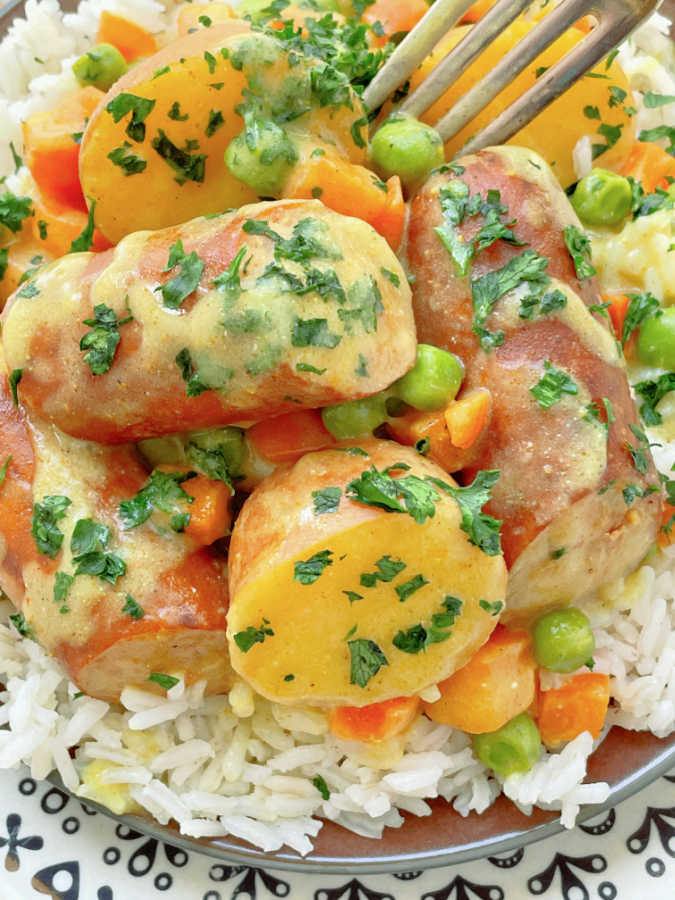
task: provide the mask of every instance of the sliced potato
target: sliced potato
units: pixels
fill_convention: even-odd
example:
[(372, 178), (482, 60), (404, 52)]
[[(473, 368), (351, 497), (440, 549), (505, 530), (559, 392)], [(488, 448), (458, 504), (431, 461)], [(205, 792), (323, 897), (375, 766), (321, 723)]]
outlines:
[(80, 180), (89, 205), (96, 203), (95, 220), (100, 230), (114, 243), (133, 231), (162, 228), (254, 201), (258, 195), (229, 172), (223, 159), (226, 148), (245, 126), (237, 107), (252, 94), (257, 116), (289, 119), (288, 133), (311, 134), (334, 145), (352, 162), (363, 162), (366, 146), (358, 147), (351, 130), (364, 116), (363, 104), (352, 90), (349, 104), (331, 105), (314, 85), (310, 74), (314, 64), (296, 60), (293, 66), (280, 41), (260, 33), (251, 33), (248, 23), (234, 19), (184, 36), (128, 71), (104, 98), (91, 119), (83, 137), (80, 154)]
[[(443, 679), (462, 666), (489, 637), (505, 597), (506, 571), (502, 556), (487, 556), (460, 529), (461, 515), (455, 499), (434, 488), (433, 516), (420, 523), (407, 512), (392, 512), (348, 499), (347, 486), (374, 466), (381, 473), (392, 467), (395, 476), (414, 477), (420, 485), (427, 475), (449, 481), (446, 473), (411, 450), (392, 443), (372, 440), (361, 445), (367, 457), (346, 447), (306, 455), (291, 469), (273, 475), (252, 493), (234, 528), (230, 557), (231, 604), (228, 615), (228, 637), (233, 668), (258, 692), (278, 702), (361, 706), (401, 696), (410, 696)], [(397, 462), (411, 467), (407, 470), (395, 469)]]

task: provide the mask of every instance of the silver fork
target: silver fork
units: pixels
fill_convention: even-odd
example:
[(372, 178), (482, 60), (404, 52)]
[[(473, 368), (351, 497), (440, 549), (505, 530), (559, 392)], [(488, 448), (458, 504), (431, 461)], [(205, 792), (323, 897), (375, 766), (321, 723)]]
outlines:
[[(541, 76), (535, 84), (462, 147), (461, 153), (470, 153), (490, 145), (504, 143), (618, 45), (645, 17), (659, 6), (661, 0), (564, 0), (507, 53), (486, 77), (477, 82), (434, 126), (446, 142), (469, 122), (513, 79), (547, 47), (584, 15), (592, 14), (598, 23), (581, 42)], [(369, 109), (375, 109), (406, 81), (443, 35), (459, 21), (475, 0), (436, 0), (436, 2), (400, 44), (364, 92), (363, 98)], [(530, 4), (532, 0), (499, 0), (489, 11), (448, 54), (434, 70), (397, 109), (418, 117), (428, 109), (502, 31)]]

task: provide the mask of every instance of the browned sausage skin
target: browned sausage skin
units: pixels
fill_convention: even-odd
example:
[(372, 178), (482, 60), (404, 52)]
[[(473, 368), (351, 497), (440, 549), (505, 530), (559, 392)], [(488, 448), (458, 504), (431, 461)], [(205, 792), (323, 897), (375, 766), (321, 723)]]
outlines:
[[(126, 685), (146, 682), (152, 672), (183, 673), (189, 682), (206, 679), (208, 692), (226, 691), (233, 681), (225, 637), (228, 597), (224, 565), (206, 549), (196, 548), (188, 537), (147, 522), (129, 530), (120, 519), (119, 502), (133, 497), (145, 484), (148, 476), (133, 448), (127, 446), (110, 448), (72, 439), (13, 405), (6, 370), (0, 369), (0, 460), (10, 459), (0, 491), (0, 586), (20, 611), (41, 645), (61, 662), (73, 681), (89, 695), (115, 702)], [(126, 568), (112, 581), (93, 574), (73, 574), (78, 566), (70, 540), (77, 520), (89, 520), (110, 530), (106, 540), (98, 543), (95, 552), (114, 555)], [(36, 507), (48, 497), (64, 497), (69, 501), (54, 523), (63, 539), (47, 553), (30, 531)]]
[[(464, 471), (469, 478), (480, 469), (498, 469), (502, 472), (487, 510), (502, 521), (503, 549), (510, 572), (506, 621), (525, 619), (546, 606), (567, 603), (635, 567), (655, 539), (661, 500), (656, 473), (633, 404), (620, 351), (603, 320), (586, 309), (600, 300), (592, 278), (580, 282), (563, 236), (564, 227), (580, 224), (543, 159), (521, 148), (498, 147), (458, 160), (458, 168), (433, 176), (413, 200), (408, 239), (408, 259), (413, 281), (413, 305), (420, 339), (459, 353), (466, 366), (465, 390), (488, 386), (492, 396), (490, 428)], [(455, 263), (434, 230), (444, 222), (439, 194), (444, 186), (459, 179), (485, 198), (489, 189), (499, 190), (504, 222), (513, 222), (513, 234), (527, 246), (515, 246), (499, 240), (477, 254), (466, 276), (458, 276)], [(551, 280), (539, 292), (556, 293), (553, 308), (523, 316), (525, 298), (537, 292), (538, 285), (524, 281), (491, 302), (484, 317), (479, 320), (472, 282), (498, 271), (520, 254), (533, 252), (549, 260), (545, 271)], [(479, 214), (462, 222), (457, 229), (466, 242), (474, 238), (486, 219)], [(566, 388), (547, 398), (536, 387), (548, 376), (566, 381)]]
[[(367, 223), (332, 212), (314, 200), (260, 203), (214, 219), (201, 218), (166, 230), (131, 234), (105, 254), (71, 254), (41, 271), (28, 287), (13, 296), (3, 314), (3, 341), (9, 369), (22, 369), (21, 398), (25, 405), (69, 435), (106, 444), (121, 443), (241, 421), (252, 421), (303, 408), (314, 408), (366, 396), (385, 388), (414, 364), (416, 343), (409, 288), (400, 264), (386, 243)], [(93, 373), (79, 344), (102, 305), (111, 312), (119, 341), (107, 371)], [(392, 281), (383, 275), (382, 269), (396, 274)]]

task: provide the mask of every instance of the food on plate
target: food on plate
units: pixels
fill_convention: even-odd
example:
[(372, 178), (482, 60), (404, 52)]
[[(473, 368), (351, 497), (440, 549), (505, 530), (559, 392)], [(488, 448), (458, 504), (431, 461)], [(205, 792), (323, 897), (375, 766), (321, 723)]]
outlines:
[[(666, 735), (675, 729), (674, 483), (668, 476), (675, 454), (675, 334), (672, 287), (673, 137), (670, 121), (675, 85), (658, 15), (506, 145), (462, 156), (461, 143), (478, 124), (443, 146), (432, 122), (467, 86), (462, 78), (421, 122), (395, 109), (410, 87), (404, 85), (381, 111), (366, 109), (362, 91), (427, 7), (425, 2), (181, 3), (124, 3), (92, 0), (52, 23), (68, 38), (71, 57), (49, 50), (37, 80), (29, 29), (12, 28), (0, 47), (0, 62), (16, 57), (17, 86), (2, 82), (0, 108), (12, 142), (0, 170), (0, 302), (2, 309), (0, 394), (0, 675), (0, 768), (27, 761), (38, 778), (56, 769), (68, 789), (121, 813), (149, 814), (193, 837), (234, 835), (273, 851), (285, 843), (305, 855), (324, 817), (370, 837), (403, 823), (399, 810), (426, 816), (427, 798), (441, 796), (463, 815), (485, 810), (502, 790), (520, 806), (553, 802), (571, 827), (581, 804), (606, 800), (608, 784), (582, 783), (588, 755), (613, 723)], [(524, 70), (512, 90), (534, 82), (592, 26), (586, 19)], [(531, 9), (499, 37), (480, 66), (492, 65), (547, 9)], [(467, 30), (451, 30), (411, 79), (412, 87)], [(38, 34), (53, 5), (38, 1), (26, 11)], [(491, 5), (481, 1), (464, 20), (475, 22)]]

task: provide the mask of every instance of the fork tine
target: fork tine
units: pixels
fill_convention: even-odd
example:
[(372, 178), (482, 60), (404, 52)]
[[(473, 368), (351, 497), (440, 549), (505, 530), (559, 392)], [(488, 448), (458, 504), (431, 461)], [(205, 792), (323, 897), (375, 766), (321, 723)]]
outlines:
[(376, 109), (405, 81), (438, 41), (462, 16), (473, 4), (474, 0), (437, 0), (434, 4), (396, 49), (363, 93), (363, 100), (369, 109)]
[(504, 143), (535, 117), (544, 108), (566, 90), (627, 36), (641, 18), (658, 5), (658, 0), (647, 0), (633, 5), (632, 15), (626, 12), (623, 16), (606, 15), (588, 36), (545, 73), (538, 82), (515, 101), (488, 125), (469, 140), (461, 150), (462, 155), (474, 152), (487, 146)]
[(418, 116), (431, 106), (501, 31), (514, 21), (523, 10), (530, 5), (531, 0), (499, 0), (489, 11), (447, 55), (413, 93), (408, 96), (399, 109), (414, 116)]
[(547, 47), (588, 10), (589, 4), (588, 0), (568, 0), (556, 8), (507, 53), (487, 76), (475, 84), (435, 126), (444, 141), (452, 137), (482, 109), (533, 60)]

